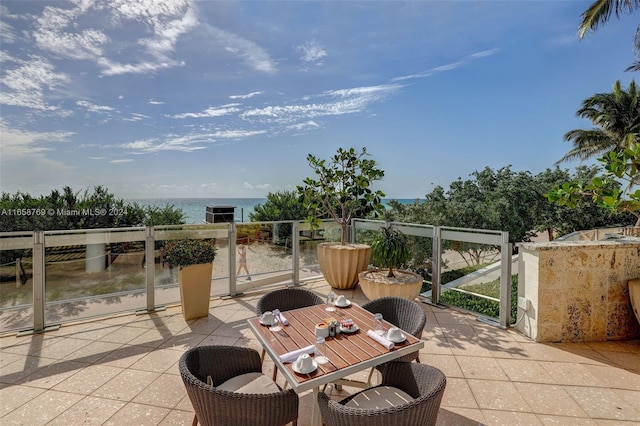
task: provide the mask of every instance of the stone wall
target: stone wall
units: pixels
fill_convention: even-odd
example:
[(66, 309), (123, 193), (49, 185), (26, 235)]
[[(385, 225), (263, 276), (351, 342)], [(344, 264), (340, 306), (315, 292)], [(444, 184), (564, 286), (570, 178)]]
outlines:
[(522, 243), (518, 245), (520, 256), (518, 267), (519, 280), (518, 296), (527, 298), (531, 303), (528, 312), (518, 307), (517, 329), (527, 336), (539, 342), (577, 342), (633, 339), (640, 337), (640, 327), (631, 308), (627, 282), (631, 279), (640, 277), (640, 239), (634, 238), (589, 242), (581, 241), (558, 241), (543, 243)]

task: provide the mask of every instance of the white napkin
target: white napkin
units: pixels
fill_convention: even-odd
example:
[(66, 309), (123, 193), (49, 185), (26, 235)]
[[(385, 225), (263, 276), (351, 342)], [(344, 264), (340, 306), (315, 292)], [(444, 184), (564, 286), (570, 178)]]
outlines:
[(281, 362), (285, 363), (290, 362), (294, 362), (300, 355), (305, 354), (313, 354), (315, 351), (315, 345), (309, 345), (309, 346), (293, 351), (284, 354), (280, 356)]
[(281, 324), (286, 326), (287, 324), (288, 326), (289, 322), (286, 318), (281, 312), (278, 316), (280, 318), (278, 318)]
[(378, 334), (371, 330), (367, 330), (367, 335), (375, 340), (379, 343), (386, 347), (386, 348), (390, 350), (394, 347), (394, 343), (382, 336)]

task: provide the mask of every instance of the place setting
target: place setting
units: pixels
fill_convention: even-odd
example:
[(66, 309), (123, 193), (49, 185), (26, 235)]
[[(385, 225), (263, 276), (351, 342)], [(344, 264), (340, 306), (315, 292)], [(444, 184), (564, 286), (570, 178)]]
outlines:
[(282, 329), (281, 325), (288, 325), (288, 321), (284, 315), (277, 309), (271, 311), (266, 311), (259, 317), (259, 321), (261, 325), (268, 326), (270, 330), (274, 332), (281, 331)]

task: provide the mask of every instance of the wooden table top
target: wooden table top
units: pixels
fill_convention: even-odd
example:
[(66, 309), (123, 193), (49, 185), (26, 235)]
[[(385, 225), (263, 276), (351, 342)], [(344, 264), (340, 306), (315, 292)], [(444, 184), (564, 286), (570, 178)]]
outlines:
[[(332, 381), (371, 366), (377, 365), (418, 350), (425, 345), (422, 341), (407, 333), (405, 341), (394, 345), (393, 349), (389, 350), (366, 334), (373, 326), (373, 314), (354, 303), (346, 308), (336, 308), (336, 312), (327, 312), (324, 304), (283, 312), (289, 323), (278, 332), (270, 331), (268, 326), (261, 325), (257, 317), (248, 320), (249, 325), (278, 367), (287, 377), (292, 387), (300, 391)], [(280, 355), (315, 344), (315, 325), (331, 316), (338, 320), (351, 318), (360, 329), (353, 333), (342, 333), (335, 337), (326, 337), (327, 356), (330, 362), (318, 366), (317, 370), (308, 374), (299, 374), (293, 371), (291, 363), (283, 364), (280, 360)], [(385, 331), (394, 325), (384, 321)]]

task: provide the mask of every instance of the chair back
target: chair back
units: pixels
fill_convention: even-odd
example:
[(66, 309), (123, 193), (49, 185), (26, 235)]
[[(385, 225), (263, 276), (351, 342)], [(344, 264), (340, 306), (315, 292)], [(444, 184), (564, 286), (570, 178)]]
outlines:
[(415, 337), (420, 339), (426, 323), (426, 314), (420, 305), (413, 301), (403, 298), (390, 296), (376, 299), (361, 306), (372, 313), (382, 313), (383, 319), (409, 333)]
[[(268, 394), (246, 394), (221, 390), (215, 388), (235, 376), (262, 371), (260, 356), (254, 349), (242, 347), (215, 345), (190, 348), (181, 357), (179, 363), (179, 371), (194, 409), (198, 424), (205, 426), (214, 425), (237, 426), (257, 425), (280, 426), (297, 421), (299, 400), (297, 395), (292, 389)], [(207, 377), (211, 377), (211, 385), (207, 384)]]
[(387, 368), (383, 371), (382, 385), (395, 387), (411, 395), (414, 399), (406, 403), (389, 408), (375, 409), (364, 409), (348, 407), (343, 405), (354, 398), (357, 393), (339, 402), (332, 400), (323, 392), (318, 393), (318, 403), (325, 426), (435, 426), (439, 410), (446, 385), (446, 378), (442, 371), (429, 365), (399, 362), (390, 362)]
[(259, 317), (263, 312), (278, 309), (282, 312), (325, 303), (324, 300), (318, 295), (306, 289), (298, 288), (285, 288), (272, 291), (262, 296), (259, 300), (256, 307), (256, 312)]

